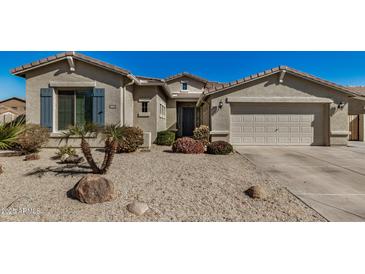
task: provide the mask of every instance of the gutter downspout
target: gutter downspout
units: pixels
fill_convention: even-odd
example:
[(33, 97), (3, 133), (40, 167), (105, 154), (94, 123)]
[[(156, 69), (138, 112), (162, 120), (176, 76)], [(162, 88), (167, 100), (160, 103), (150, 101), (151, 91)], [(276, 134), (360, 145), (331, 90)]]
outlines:
[(121, 111), (121, 114), (123, 114), (123, 119), (120, 120), (123, 121), (123, 126), (127, 125), (126, 124), (126, 87), (129, 86), (133, 85), (135, 83), (135, 79), (133, 79), (134, 77), (130, 75), (127, 75), (127, 77), (131, 79), (131, 81), (123, 86), (122, 90), (121, 99), (123, 99), (123, 111)]

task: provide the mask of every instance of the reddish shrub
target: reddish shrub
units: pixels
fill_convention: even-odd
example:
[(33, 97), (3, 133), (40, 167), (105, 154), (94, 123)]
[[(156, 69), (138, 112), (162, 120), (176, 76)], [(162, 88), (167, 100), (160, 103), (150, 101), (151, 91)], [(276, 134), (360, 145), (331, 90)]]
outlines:
[(202, 142), (198, 141), (188, 137), (178, 138), (173, 144), (172, 147), (173, 152), (180, 153), (191, 154), (195, 154), (204, 153), (204, 146)]

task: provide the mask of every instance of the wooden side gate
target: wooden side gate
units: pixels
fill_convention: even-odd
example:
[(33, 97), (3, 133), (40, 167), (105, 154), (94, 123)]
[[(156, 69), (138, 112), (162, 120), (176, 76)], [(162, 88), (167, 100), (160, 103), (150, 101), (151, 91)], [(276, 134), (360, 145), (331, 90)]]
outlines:
[(359, 141), (359, 115), (349, 115), (349, 128), (350, 132), (349, 139), (351, 141)]

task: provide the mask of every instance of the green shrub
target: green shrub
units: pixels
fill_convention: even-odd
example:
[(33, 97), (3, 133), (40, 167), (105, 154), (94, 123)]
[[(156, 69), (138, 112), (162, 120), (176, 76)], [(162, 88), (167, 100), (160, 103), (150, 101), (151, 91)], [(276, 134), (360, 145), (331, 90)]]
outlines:
[(61, 157), (67, 154), (67, 155), (72, 156), (76, 156), (76, 150), (71, 146), (65, 145), (60, 147), (59, 147), (57, 152), (56, 153), (57, 156), (60, 157)]
[(172, 147), (173, 152), (177, 153), (194, 154), (204, 153), (204, 146), (202, 142), (198, 141), (188, 137), (178, 138), (173, 144)]
[(202, 125), (197, 128), (194, 129), (193, 134), (193, 138), (200, 141), (205, 145), (207, 145), (209, 143), (210, 133), (209, 127), (205, 125)]
[(136, 151), (140, 145), (141, 146), (143, 143), (143, 132), (140, 128), (136, 127), (130, 127), (124, 126), (120, 128), (122, 136), (122, 140), (118, 142), (118, 147), (117, 152), (120, 153), (128, 153)]
[(223, 141), (216, 141), (209, 144), (208, 143), (207, 149), (207, 153), (209, 154), (222, 155), (226, 155), (233, 152), (233, 148), (232, 145), (227, 142)]
[(39, 152), (40, 148), (45, 144), (48, 142), (49, 137), (49, 133), (48, 129), (44, 128), (39, 125), (35, 124), (27, 124), (24, 131), (19, 135), (17, 142), (20, 146), (20, 150), (25, 154), (34, 153)]
[(157, 137), (155, 143), (158, 145), (163, 145), (170, 146), (174, 143), (175, 139), (175, 132), (169, 131), (165, 130), (167, 131), (163, 131), (157, 132)]

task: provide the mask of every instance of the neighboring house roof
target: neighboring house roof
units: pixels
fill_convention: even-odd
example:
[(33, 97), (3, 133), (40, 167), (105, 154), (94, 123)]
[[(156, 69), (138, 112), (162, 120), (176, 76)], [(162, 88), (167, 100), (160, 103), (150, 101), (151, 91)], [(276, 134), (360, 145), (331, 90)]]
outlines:
[(0, 99), (0, 104), (11, 100), (15, 100), (20, 101), (24, 103), (27, 102), (25, 100), (17, 97), (10, 97), (12, 98), (8, 98), (1, 101)]
[(364, 96), (365, 96), (365, 86), (348, 86), (347, 89), (348, 89), (357, 94), (357, 95)]
[(129, 71), (119, 67), (93, 58), (80, 53), (72, 52), (65, 52), (59, 54), (53, 55), (46, 58), (35, 61), (31, 63), (20, 66), (11, 70), (12, 74), (20, 76), (24, 76), (25, 72), (56, 62), (67, 59), (69, 57), (88, 63), (95, 65), (114, 72), (119, 74), (126, 75), (130, 74)]
[(25, 112), (20, 112), (9, 107), (8, 106), (0, 105), (0, 115), (11, 112), (12, 113), (15, 115), (20, 115), (24, 113)]
[(275, 74), (283, 72), (291, 74), (317, 83), (346, 93), (355, 96), (357, 95), (347, 87), (331, 82), (303, 72), (297, 70), (286, 66), (280, 66), (258, 73), (254, 74), (238, 80), (231, 82), (222, 84), (218, 84), (204, 92), (204, 96), (210, 95), (210, 94), (223, 91), (231, 88), (239, 86), (246, 83), (250, 82)]
[(187, 77), (204, 83), (208, 83), (209, 81), (203, 78), (186, 72), (183, 72), (178, 74), (170, 76), (166, 78), (165, 79), (166, 82), (170, 82), (170, 81), (184, 77)]

